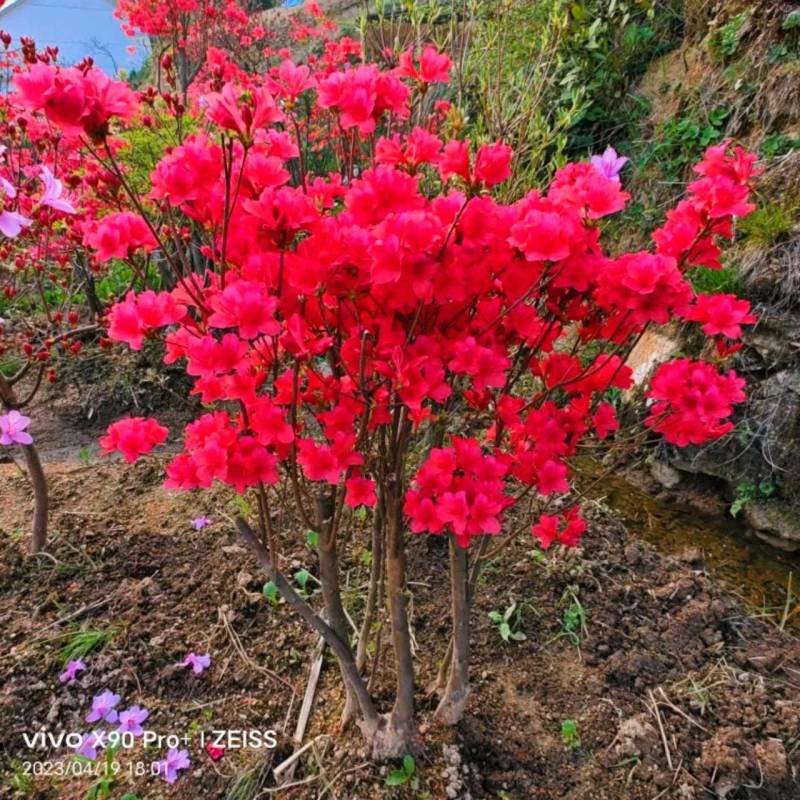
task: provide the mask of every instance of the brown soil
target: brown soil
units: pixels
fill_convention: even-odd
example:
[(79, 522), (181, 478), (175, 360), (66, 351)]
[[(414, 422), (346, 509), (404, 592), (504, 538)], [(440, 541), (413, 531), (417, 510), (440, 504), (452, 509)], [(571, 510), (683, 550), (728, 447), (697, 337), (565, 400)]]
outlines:
[[(68, 762), (67, 748), (31, 752), (21, 736), (41, 729), (79, 731), (93, 694), (109, 688), (152, 711), (148, 726), (162, 734), (193, 735), (189, 748), (194, 766), (171, 788), (158, 778), (130, 778), (126, 764), (160, 759), (164, 748), (121, 753), (122, 773), (113, 787), (113, 798), (134, 791), (139, 798), (362, 798), (414, 796), (414, 791), (385, 786), (386, 767), (367, 765), (357, 733), (335, 728), (341, 698), (333, 664), (326, 660), (307, 738), (319, 737), (293, 776), (306, 784), (259, 796), (258, 786), (270, 787), (269, 769), (293, 751), (290, 738), (306, 679), (313, 638), (283, 606), (271, 607), (259, 593), (264, 579), (234, 537), (224, 513), (231, 499), (221, 491), (197, 496), (168, 494), (160, 488), (161, 463), (77, 462), (48, 462), (54, 510), (51, 556), (28, 561), (20, 554), (20, 536), (27, 526), (30, 503), (26, 480), (12, 465), (0, 465), (0, 527), (3, 552), (0, 570), (1, 692), (0, 758), (8, 797), (83, 798), (92, 781), (84, 777), (37, 776), (28, 785), (21, 776), (25, 761)], [(524, 541), (488, 567), (478, 589), (474, 617), (474, 688), (467, 715), (455, 731), (424, 727), (418, 797), (632, 800), (651, 798), (797, 798), (800, 744), (800, 644), (768, 622), (747, 616), (726, 589), (706, 574), (698, 552), (673, 560), (630, 538), (604, 509), (591, 507), (592, 528), (581, 551), (553, 552), (540, 562)], [(419, 537), (411, 545), (412, 617), (419, 664), (419, 705), (424, 719), (435, 705), (423, 694), (446, 644), (444, 541)], [(280, 734), (276, 750), (230, 749), (214, 764), (200, 746), (199, 731), (271, 729)], [(111, 630), (111, 640), (85, 658), (90, 668), (69, 688), (58, 683), (61, 649), (81, 630)], [(504, 645), (487, 612), (520, 603), (526, 641)], [(173, 666), (190, 650), (212, 653), (213, 666), (199, 679)], [(359, 586), (367, 575), (360, 557), (366, 532), (355, 522), (348, 585)], [(566, 610), (578, 598), (586, 612), (586, 630), (558, 638)], [(317, 568), (314, 553), (302, 542), (292, 548), (289, 570)], [(560, 736), (563, 720), (576, 720), (580, 744), (570, 748)], [(391, 659), (382, 658), (377, 686), (391, 685)], [(198, 534), (188, 522), (206, 512), (215, 524)], [(361, 611), (353, 600), (350, 613), (358, 620)], [(14, 795), (12, 781), (28, 790)]]

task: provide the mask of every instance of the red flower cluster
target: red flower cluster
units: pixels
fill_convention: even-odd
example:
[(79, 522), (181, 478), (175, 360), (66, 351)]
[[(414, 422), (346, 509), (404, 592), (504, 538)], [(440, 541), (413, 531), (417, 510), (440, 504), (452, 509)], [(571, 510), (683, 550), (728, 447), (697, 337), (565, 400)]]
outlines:
[[(411, 447), (434, 426), (442, 446), (431, 451), (403, 498), (412, 531), (451, 532), (463, 547), (476, 535), (500, 533), (504, 511), (525, 495), (541, 502), (570, 490), (570, 461), (587, 438), (606, 439), (620, 427), (607, 391), (632, 386), (624, 355), (643, 330), (680, 316), (700, 324), (706, 335), (735, 340), (753, 319), (747, 304), (731, 296), (695, 295), (683, 272), (690, 265), (716, 263), (719, 239), (732, 235), (734, 216), (746, 213), (753, 166), (751, 157), (726, 146), (709, 150), (688, 196), (655, 235), (656, 249), (610, 257), (603, 250), (599, 220), (620, 210), (629, 199), (617, 175), (625, 158), (563, 166), (549, 187), (509, 204), (498, 202), (489, 191), (512, 175), (512, 152), (503, 142), (473, 144), (446, 136), (446, 104), (435, 104), (428, 117), (417, 111), (432, 82), (447, 82), (451, 61), (431, 47), (401, 55), (399, 66), (353, 63), (359, 45), (348, 40), (327, 41), (324, 22), (313, 21), (301, 34), (323, 38), (319, 54), (298, 65), (281, 52), (267, 75), (247, 75), (222, 52), (208, 51), (209, 77), (180, 110), (173, 94), (165, 102), (176, 116), (193, 114), (192, 133), (166, 152), (153, 171), (151, 190), (132, 205), (82, 220), (84, 240), (102, 261), (127, 259), (138, 274), (156, 246), (172, 272), (174, 290), (130, 293), (109, 312), (109, 336), (138, 350), (147, 336), (165, 328), (166, 364), (183, 363), (203, 404), (218, 407), (186, 426), (184, 451), (169, 464), (167, 486), (189, 490), (222, 482), (238, 490), (285, 481), (300, 508), (325, 491), (352, 507), (383, 504), (392, 481), (404, 482), (404, 466), (377, 469), (388, 447)], [(704, 363), (680, 361), (662, 366), (653, 383), (649, 426), (677, 444), (705, 441), (729, 430), (733, 405), (743, 399), (740, 379)], [(38, 67), (20, 80), (28, 97), (64, 130), (102, 130), (85, 121), (73, 73)], [(585, 526), (576, 509), (560, 518), (544, 515), (537, 530), (542, 542), (576, 543)], [(96, 179), (114, 199), (119, 197), (122, 171)], [(100, 119), (128, 112), (111, 90)], [(138, 452), (110, 432), (106, 447)], [(188, 0), (191, 16), (217, 5)], [(322, 163), (338, 166), (335, 174), (310, 169)], [(79, 80), (100, 84), (88, 70)]]
[(75, 68), (63, 68), (50, 64), (36, 63), (28, 70), (14, 75), (14, 82), (24, 106), (33, 111), (43, 110), (50, 121), (66, 133), (75, 134), (85, 133), (92, 138), (101, 138), (107, 134), (109, 122), (113, 116), (128, 121), (138, 109), (138, 100), (126, 83), (112, 80), (97, 68), (82, 70)]
[(134, 417), (121, 420), (109, 426), (106, 436), (99, 440), (104, 453), (120, 452), (128, 463), (134, 462), (142, 455), (149, 453), (154, 447), (163, 443), (166, 439), (169, 432), (167, 428), (161, 425), (153, 418)]
[(710, 439), (719, 437), (733, 429), (733, 423), (724, 421), (731, 416), (734, 404), (744, 402), (745, 396), (743, 389), (746, 382), (733, 371), (721, 375), (710, 363), (683, 358), (661, 365), (654, 376), (647, 396), (655, 400), (645, 424), (663, 435), (667, 441), (682, 447), (692, 444), (701, 444)]
[(416, 473), (412, 488), (406, 493), (405, 512), (411, 520), (411, 530), (417, 533), (424, 532), (439, 533), (446, 528), (452, 531), (460, 547), (467, 547), (472, 537), (482, 534), (498, 535), (501, 531), (502, 513), (514, 500), (505, 494), (504, 478), (508, 471), (508, 465), (498, 458), (483, 453), (479, 444), (475, 439), (452, 437), (452, 447), (433, 449), (425, 463)]
[(580, 514), (578, 507), (572, 507), (564, 513), (562, 517), (551, 515), (541, 515), (537, 523), (532, 526), (531, 533), (539, 542), (542, 548), (546, 550), (555, 542), (568, 547), (573, 547), (578, 545), (587, 528), (586, 522)]
[(751, 180), (760, 173), (755, 166), (756, 156), (745, 152), (741, 147), (734, 148), (732, 156), (728, 155), (729, 142), (708, 149), (702, 162), (694, 170), (703, 177), (688, 186), (689, 197), (667, 213), (667, 221), (663, 227), (654, 232), (653, 239), (660, 254), (672, 257), (685, 266), (703, 266), (719, 270), (721, 252), (716, 238), (733, 239), (733, 217), (744, 217), (756, 208), (748, 201)]

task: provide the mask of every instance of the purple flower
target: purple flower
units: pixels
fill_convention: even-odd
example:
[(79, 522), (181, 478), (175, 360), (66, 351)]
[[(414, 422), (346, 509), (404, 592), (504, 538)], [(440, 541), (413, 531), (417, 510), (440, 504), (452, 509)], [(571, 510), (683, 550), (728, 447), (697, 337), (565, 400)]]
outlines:
[(75, 750), (76, 754), (83, 756), (88, 759), (93, 760), (97, 759), (97, 751), (102, 745), (102, 738), (97, 731), (84, 735), (81, 742)]
[[(9, 238), (14, 238), (19, 235), (21, 231), (24, 227), (28, 227), (32, 224), (32, 220), (16, 212), (5, 210), (0, 203), (0, 233)], [(0, 192), (10, 199), (14, 199), (17, 195), (16, 189), (6, 178), (0, 178)]]
[(141, 725), (149, 716), (150, 711), (135, 705), (119, 713), (119, 720), (120, 724), (117, 729), (117, 733), (121, 734), (126, 733), (131, 733), (134, 737), (142, 735), (144, 731)]
[(59, 679), (61, 683), (72, 683), (76, 678), (77, 673), (86, 669), (86, 665), (81, 659), (68, 661), (64, 672), (59, 675)]
[(206, 654), (200, 655), (190, 652), (180, 664), (180, 666), (191, 667), (193, 671), (196, 675), (200, 675), (204, 670), (210, 666), (211, 660), (210, 655)]
[(85, 718), (86, 721), (91, 723), (103, 720), (110, 723), (117, 722), (118, 716), (115, 706), (120, 702), (121, 697), (108, 690), (92, 698), (92, 708)]
[(172, 784), (175, 782), (178, 776), (178, 770), (187, 769), (191, 766), (187, 750), (178, 750), (172, 747), (167, 753), (165, 758), (157, 763), (157, 770), (158, 774), (162, 774), (167, 783)]
[(44, 192), (40, 199), (41, 204), (62, 212), (69, 214), (75, 214), (77, 209), (67, 200), (62, 198), (63, 192), (63, 183), (55, 177), (48, 167), (42, 165), (40, 175), (45, 188)]
[(607, 178), (619, 181), (619, 174), (624, 166), (630, 159), (623, 156), (619, 156), (613, 147), (608, 147), (602, 155), (593, 155), (589, 162), (602, 174)]
[(11, 410), (6, 414), (0, 416), (0, 445), (10, 445), (14, 444), (29, 445), (33, 443), (32, 437), (25, 430), (30, 423), (30, 418), (21, 414), (16, 410)]
[(195, 530), (199, 531), (211, 525), (212, 523), (210, 519), (206, 516), (201, 516), (192, 520), (191, 523)]
[(9, 238), (16, 238), (20, 233), (24, 227), (28, 227), (32, 224), (32, 220), (18, 213), (10, 211), (3, 211), (0, 214), (0, 232)]

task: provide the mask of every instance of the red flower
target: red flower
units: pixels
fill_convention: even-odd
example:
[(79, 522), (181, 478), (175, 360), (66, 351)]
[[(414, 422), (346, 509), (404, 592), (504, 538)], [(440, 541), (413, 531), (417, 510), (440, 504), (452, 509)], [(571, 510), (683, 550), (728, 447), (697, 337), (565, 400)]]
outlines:
[(695, 305), (686, 313), (686, 319), (703, 323), (702, 328), (703, 332), (710, 336), (721, 334), (731, 339), (739, 339), (742, 334), (741, 324), (753, 324), (757, 321), (757, 317), (750, 313), (750, 302), (730, 294), (719, 294), (715, 295), (701, 294), (696, 297)]
[(360, 506), (374, 507), (377, 503), (374, 481), (359, 475), (356, 475), (346, 480), (345, 484), (346, 488), (345, 503), (349, 506), (353, 508)]
[(134, 417), (120, 420), (108, 427), (107, 434), (99, 440), (104, 453), (108, 454), (112, 452), (119, 451), (127, 462), (131, 463), (137, 460), (139, 456), (150, 452), (155, 446), (163, 443), (166, 439), (169, 431), (152, 418)]
[(146, 222), (138, 215), (131, 212), (116, 212), (105, 217), (91, 230), (85, 234), (84, 239), (85, 243), (97, 251), (97, 260), (104, 262), (114, 258), (121, 259), (129, 257), (135, 250), (141, 247), (149, 252), (156, 248), (157, 242)]
[(682, 447), (692, 444), (698, 445), (721, 436), (733, 429), (733, 424), (726, 421), (733, 413), (733, 405), (743, 402), (745, 398), (743, 388), (746, 382), (733, 371), (725, 374), (718, 372), (714, 366), (706, 362), (689, 360), (684, 358), (662, 364), (655, 373), (647, 396), (655, 400), (645, 424), (663, 435), (667, 441)]

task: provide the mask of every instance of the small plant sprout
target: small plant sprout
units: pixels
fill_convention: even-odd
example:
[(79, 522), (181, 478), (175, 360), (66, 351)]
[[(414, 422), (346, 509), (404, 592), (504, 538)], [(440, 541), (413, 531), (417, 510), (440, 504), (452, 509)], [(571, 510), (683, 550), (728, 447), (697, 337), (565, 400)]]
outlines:
[(581, 745), (580, 736), (578, 730), (578, 725), (576, 721), (571, 719), (562, 720), (560, 731), (562, 741), (566, 747), (572, 750), (578, 750)]
[(117, 628), (111, 626), (103, 629), (72, 630), (65, 634), (67, 640), (61, 652), (61, 656), (65, 664), (71, 661), (83, 659), (90, 653), (101, 650), (117, 633)]
[(415, 759), (411, 755), (407, 754), (403, 757), (401, 767), (390, 770), (386, 778), (386, 785), (394, 787), (403, 786), (407, 786), (416, 792), (419, 787), (419, 780), (416, 771)]
[(569, 639), (574, 646), (578, 647), (580, 644), (581, 637), (587, 633), (586, 624), (586, 613), (585, 609), (575, 594), (570, 592), (571, 601), (568, 607), (565, 609), (561, 624), (561, 630), (550, 640), (551, 642), (565, 637)]
[(84, 800), (104, 800), (111, 797), (114, 784), (120, 772), (120, 766), (116, 760), (116, 756), (119, 749), (118, 745), (107, 747), (104, 755), (102, 767), (98, 771), (99, 776), (96, 782), (90, 787), (85, 796)]
[(277, 587), (273, 581), (269, 581), (262, 586), (262, 593), (267, 600), (272, 606), (276, 606), (283, 602)]
[(309, 571), (302, 567), (301, 569), (296, 571), (293, 576), (294, 581), (300, 588), (300, 594), (307, 598), (311, 592), (309, 586), (309, 582), (313, 582), (314, 584), (321, 585), (317, 578), (314, 577)]
[(318, 546), (319, 537), (318, 532), (313, 530), (309, 529), (306, 535), (306, 542), (309, 548), (315, 551)]
[(522, 622), (521, 617), (521, 606), (520, 608), (514, 600), (502, 613), (495, 610), (489, 612), (489, 618), (496, 624), (500, 637), (507, 643), (511, 641), (523, 641), (528, 637), (520, 630)]

